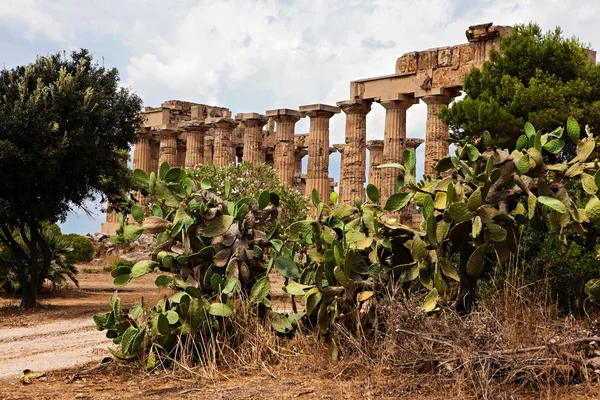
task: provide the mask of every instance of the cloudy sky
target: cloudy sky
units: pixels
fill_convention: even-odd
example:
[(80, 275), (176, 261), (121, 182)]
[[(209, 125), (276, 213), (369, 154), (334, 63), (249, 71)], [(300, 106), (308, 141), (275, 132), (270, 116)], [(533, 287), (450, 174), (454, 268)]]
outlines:
[[(349, 82), (356, 79), (393, 74), (396, 58), (406, 52), (466, 42), (464, 31), (471, 25), (488, 22), (503, 25), (536, 21), (546, 30), (561, 26), (567, 36), (576, 36), (596, 49), (600, 46), (600, 1), (584, 0), (429, 0), (425, 1), (387, 0), (143, 0), (0, 0), (0, 62), (7, 68), (32, 62), (36, 55), (87, 48), (107, 66), (119, 68), (123, 85), (133, 88), (149, 106), (158, 106), (164, 100), (178, 99), (227, 107), (234, 112), (262, 112), (275, 108), (296, 108), (301, 105), (317, 103), (334, 104), (349, 97)], [(103, 215), (96, 211), (96, 219), (76, 213), (62, 226), (64, 231), (81, 233), (98, 231)], [(408, 109), (408, 137), (424, 138), (426, 106), (421, 104)], [(382, 139), (384, 112), (376, 103), (367, 118), (368, 139)], [(344, 117), (338, 114), (331, 121), (331, 143), (343, 143)], [(330, 176), (339, 177), (339, 155), (331, 158)], [(297, 133), (309, 131), (306, 118), (297, 125)]]

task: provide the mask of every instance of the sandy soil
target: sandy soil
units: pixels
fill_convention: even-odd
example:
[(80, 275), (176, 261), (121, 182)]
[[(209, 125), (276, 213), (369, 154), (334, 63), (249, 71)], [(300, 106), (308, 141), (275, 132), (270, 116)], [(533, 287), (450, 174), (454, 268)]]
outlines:
[[(27, 312), (18, 309), (18, 298), (0, 298), (0, 379), (18, 377), (24, 369), (39, 371), (48, 371), (67, 368), (100, 360), (109, 354), (106, 348), (112, 344), (112, 340), (106, 338), (104, 332), (97, 331), (92, 318), (94, 314), (106, 312), (109, 308), (108, 299), (115, 290), (110, 273), (103, 271), (100, 266), (79, 266), (79, 288), (72, 285), (55, 293), (43, 295), (38, 309)], [(157, 274), (150, 274), (133, 280), (126, 287), (118, 289), (124, 309), (133, 306), (143, 296), (146, 304), (154, 304), (161, 296), (163, 289), (159, 289), (153, 284)], [(278, 279), (273, 281), (274, 308), (278, 311), (289, 310), (292, 305), (275, 300), (284, 294), (281, 288), (283, 282), (277, 274), (273, 276)]]
[[(16, 307), (18, 300), (13, 298), (2, 298), (0, 305), (0, 379), (18, 377), (24, 369), (39, 371), (48, 371), (72, 367), (78, 365), (100, 360), (105, 356), (109, 355), (106, 349), (113, 342), (105, 337), (105, 332), (96, 331), (92, 316), (97, 313), (106, 312), (109, 308), (108, 300), (114, 289), (111, 276), (99, 267), (92, 267), (93, 273), (79, 272), (80, 288), (70, 286), (49, 297), (42, 297), (41, 305), (38, 309), (24, 313)], [(132, 281), (126, 288), (118, 289), (125, 308), (136, 303), (141, 295), (150, 302), (160, 297), (160, 291), (154, 284), (154, 273)]]

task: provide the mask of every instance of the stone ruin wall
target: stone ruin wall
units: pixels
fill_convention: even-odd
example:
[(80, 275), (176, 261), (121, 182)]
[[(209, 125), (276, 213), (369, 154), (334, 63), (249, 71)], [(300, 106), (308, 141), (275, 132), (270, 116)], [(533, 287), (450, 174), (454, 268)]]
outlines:
[[(490, 50), (499, 48), (500, 36), (510, 33), (511, 27), (488, 24), (471, 26), (466, 32), (468, 43), (407, 53), (398, 58), (392, 75), (357, 80), (350, 83), (350, 100), (337, 102), (337, 106), (318, 104), (302, 106), (297, 110), (284, 109), (268, 110), (265, 114), (249, 113), (232, 114), (227, 108), (176, 100), (166, 101), (156, 108), (146, 107), (144, 113), (146, 121), (134, 150), (134, 168), (140, 168), (147, 172), (157, 171), (159, 164), (166, 160), (170, 165), (191, 168), (206, 163), (223, 166), (246, 161), (265, 163), (274, 167), (284, 185), (301, 191), (308, 197), (314, 188), (322, 198), (328, 201), (330, 192), (338, 185), (329, 174), (329, 155), (337, 150), (341, 155), (339, 186), (340, 202), (352, 204), (355, 198), (365, 199), (366, 149), (371, 150), (368, 181), (380, 188), (382, 205), (394, 191), (395, 175), (393, 169), (376, 169), (382, 163), (401, 162), (403, 149), (419, 147), (425, 141), (425, 173), (433, 174), (434, 161), (449, 154), (448, 128), (438, 117), (439, 110), (460, 94), (466, 73), (488, 61)], [(406, 137), (406, 110), (422, 100), (428, 107), (425, 140)], [(383, 140), (366, 140), (366, 116), (376, 104), (384, 108), (386, 113)], [(329, 140), (329, 123), (331, 118), (342, 112), (346, 118), (345, 143), (330, 145)], [(413, 205), (397, 216), (402, 223), (417, 224), (420, 216)], [(309, 133), (295, 134), (295, 123), (306, 116), (310, 121)], [(117, 227), (115, 214), (109, 214), (102, 230), (111, 234)], [(306, 175), (301, 172), (302, 158), (308, 155), (308, 169)], [(595, 52), (590, 52), (590, 59), (595, 60)]]

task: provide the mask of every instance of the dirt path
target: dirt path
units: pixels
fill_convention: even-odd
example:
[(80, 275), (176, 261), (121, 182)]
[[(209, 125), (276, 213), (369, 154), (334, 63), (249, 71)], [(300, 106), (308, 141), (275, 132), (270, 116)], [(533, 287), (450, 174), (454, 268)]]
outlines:
[[(96, 331), (92, 318), (94, 314), (106, 312), (109, 308), (108, 301), (115, 289), (110, 273), (103, 271), (100, 266), (79, 266), (80, 273), (78, 277), (80, 284), (79, 288), (72, 286), (42, 298), (41, 307), (31, 312), (24, 312), (17, 307), (18, 299), (12, 298), (0, 298), (0, 379), (18, 377), (24, 369), (44, 372), (72, 367), (96, 361), (109, 354), (106, 349), (113, 342), (105, 337), (105, 332)], [(123, 307), (128, 308), (135, 305), (143, 295), (146, 305), (154, 304), (164, 290), (159, 289), (153, 284), (157, 274), (150, 274), (134, 280), (126, 287), (118, 289)], [(273, 275), (273, 283), (274, 309), (287, 311), (292, 307), (279, 299), (285, 294), (281, 289), (283, 282), (278, 275)]]
[(34, 327), (4, 329), (0, 330), (0, 378), (18, 377), (24, 369), (30, 369), (36, 371), (47, 371), (70, 367), (100, 359), (106, 354), (106, 348), (112, 342), (105, 337), (105, 333), (96, 330), (93, 321), (89, 318), (65, 320), (54, 323), (38, 325)]
[[(0, 379), (18, 377), (24, 369), (39, 371), (48, 371), (62, 369), (97, 361), (109, 355), (107, 348), (113, 342), (105, 337), (105, 332), (96, 331), (92, 316), (97, 313), (106, 312), (109, 308), (108, 300), (115, 288), (110, 273), (102, 271), (101, 267), (81, 266), (79, 275), (80, 287), (69, 287), (48, 297), (43, 297), (39, 308), (30, 312), (24, 312), (15, 307), (19, 300), (12, 298), (0, 298)], [(154, 273), (131, 282), (127, 287), (119, 289), (123, 306), (127, 308), (135, 304), (142, 295), (146, 301), (156, 301), (160, 296), (160, 291), (154, 284)]]

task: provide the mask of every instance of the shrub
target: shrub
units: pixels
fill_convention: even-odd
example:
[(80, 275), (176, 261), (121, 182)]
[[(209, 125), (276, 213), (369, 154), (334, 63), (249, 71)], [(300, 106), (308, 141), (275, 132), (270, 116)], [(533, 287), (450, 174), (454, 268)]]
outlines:
[(307, 218), (309, 205), (303, 194), (294, 189), (287, 189), (281, 183), (274, 169), (265, 164), (254, 164), (246, 162), (235, 166), (220, 167), (208, 164), (188, 172), (189, 178), (200, 183), (204, 179), (209, 179), (214, 193), (222, 198), (226, 198), (224, 182), (230, 182), (230, 189), (229, 200), (235, 202), (245, 197), (258, 198), (263, 191), (276, 192), (280, 198), (281, 212), (279, 221), (281, 225), (286, 226), (296, 221)]
[(93, 260), (94, 254), (94, 248), (91, 240), (83, 236), (76, 234), (63, 235), (63, 237), (69, 241), (73, 249), (72, 254), (72, 258), (74, 262), (89, 262)]

